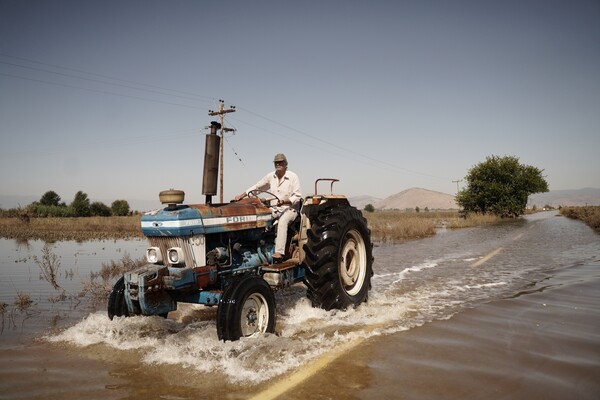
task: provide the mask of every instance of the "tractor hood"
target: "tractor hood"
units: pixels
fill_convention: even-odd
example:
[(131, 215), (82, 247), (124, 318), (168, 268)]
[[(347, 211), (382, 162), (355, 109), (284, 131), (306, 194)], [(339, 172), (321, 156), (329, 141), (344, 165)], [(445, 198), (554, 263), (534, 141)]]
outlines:
[(261, 228), (266, 229), (272, 226), (273, 220), (270, 209), (262, 204), (258, 198), (248, 198), (238, 202), (217, 206), (200, 204), (192, 205), (179, 205), (145, 213), (141, 219), (142, 232), (146, 236), (184, 236), (225, 232)]

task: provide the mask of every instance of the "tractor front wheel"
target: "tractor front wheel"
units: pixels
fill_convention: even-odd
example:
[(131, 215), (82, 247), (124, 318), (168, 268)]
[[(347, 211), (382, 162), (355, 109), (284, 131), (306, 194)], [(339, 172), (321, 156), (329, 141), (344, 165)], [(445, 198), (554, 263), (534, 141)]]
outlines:
[(275, 327), (276, 311), (274, 295), (269, 285), (262, 278), (254, 276), (247, 276), (233, 282), (223, 294), (218, 307), (217, 316), (217, 330), (219, 339), (225, 341), (229, 340), (234, 341), (242, 337), (247, 337), (263, 333), (273, 333)]

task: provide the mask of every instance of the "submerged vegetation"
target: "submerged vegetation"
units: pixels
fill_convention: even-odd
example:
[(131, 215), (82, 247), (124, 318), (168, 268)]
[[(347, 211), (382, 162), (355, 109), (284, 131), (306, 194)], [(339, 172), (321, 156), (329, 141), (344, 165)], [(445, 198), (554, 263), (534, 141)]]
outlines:
[(569, 218), (576, 219), (580, 220), (585, 223), (597, 232), (600, 233), (600, 206), (586, 206), (584, 207), (562, 207), (560, 211), (561, 214)]
[(113, 260), (107, 263), (102, 263), (100, 270), (96, 272), (91, 272), (89, 281), (83, 282), (82, 289), (78, 296), (88, 298), (94, 304), (102, 303), (106, 301), (109, 295), (115, 280), (127, 272), (138, 268), (142, 266), (146, 263), (146, 259), (142, 258), (135, 260), (130, 257), (129, 254), (125, 254), (121, 260), (117, 261)]

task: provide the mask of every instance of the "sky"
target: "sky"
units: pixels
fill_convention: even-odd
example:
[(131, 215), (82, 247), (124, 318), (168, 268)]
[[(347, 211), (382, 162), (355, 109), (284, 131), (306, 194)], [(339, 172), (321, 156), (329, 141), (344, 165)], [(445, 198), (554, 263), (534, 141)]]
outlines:
[[(365, 195), (383, 198), (413, 187), (455, 194), (470, 169), (490, 156), (517, 156), (521, 163), (542, 169), (551, 191), (600, 186), (600, 1), (259, 1), (118, 1), (0, 0), (0, 196), (40, 196), (52, 189), (68, 204), (78, 190), (86, 193), (92, 201), (111, 202), (116, 199), (158, 201), (158, 192), (172, 188), (186, 191), (186, 202), (203, 203), (202, 180), (205, 134), (221, 99), (236, 111), (225, 116), (225, 126), (236, 130), (224, 135), (224, 201), (229, 201), (271, 170), (275, 153), (285, 153), (291, 170), (299, 175), (304, 195), (314, 194), (316, 178), (338, 178), (333, 192), (353, 197)], [(326, 184), (318, 192), (330, 190)]]

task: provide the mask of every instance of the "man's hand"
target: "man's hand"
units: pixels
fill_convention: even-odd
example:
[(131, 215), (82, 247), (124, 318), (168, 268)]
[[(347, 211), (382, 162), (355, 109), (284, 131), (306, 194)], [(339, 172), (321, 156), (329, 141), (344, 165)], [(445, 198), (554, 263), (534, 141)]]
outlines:
[(239, 201), (247, 196), (247, 193), (243, 192), (245, 193), (243, 193), (239, 195), (234, 198), (235, 201)]

